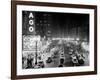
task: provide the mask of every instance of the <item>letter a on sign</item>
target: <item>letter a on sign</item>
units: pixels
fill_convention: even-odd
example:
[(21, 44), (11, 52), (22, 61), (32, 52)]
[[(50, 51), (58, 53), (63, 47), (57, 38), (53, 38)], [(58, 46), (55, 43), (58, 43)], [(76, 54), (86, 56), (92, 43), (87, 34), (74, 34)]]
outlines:
[(29, 15), (29, 18), (34, 18), (33, 14), (31, 12)]

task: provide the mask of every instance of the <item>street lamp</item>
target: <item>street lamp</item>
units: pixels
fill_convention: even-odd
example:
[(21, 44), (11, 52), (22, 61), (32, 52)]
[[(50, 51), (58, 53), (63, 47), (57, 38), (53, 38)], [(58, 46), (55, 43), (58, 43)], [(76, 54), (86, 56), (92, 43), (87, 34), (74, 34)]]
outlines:
[(36, 47), (35, 58), (35, 65), (37, 65), (37, 39), (36, 41)]
[(38, 57), (37, 53), (37, 49), (38, 43), (40, 40), (40, 36), (34, 36), (34, 40), (36, 44), (35, 45), (35, 65), (37, 65), (37, 55)]

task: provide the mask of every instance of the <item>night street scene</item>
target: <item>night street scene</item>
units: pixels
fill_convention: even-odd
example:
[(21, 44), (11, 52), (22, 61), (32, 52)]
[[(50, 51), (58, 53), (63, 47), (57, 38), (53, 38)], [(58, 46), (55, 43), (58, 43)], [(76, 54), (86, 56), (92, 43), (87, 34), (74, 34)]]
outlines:
[(22, 11), (22, 69), (35, 69), (48, 68), (67, 67), (76, 67), (85, 66), (89, 66), (90, 59), (89, 57), (90, 53), (89, 48), (89, 14), (70, 13), (56, 12), (46, 12), (26, 11)]

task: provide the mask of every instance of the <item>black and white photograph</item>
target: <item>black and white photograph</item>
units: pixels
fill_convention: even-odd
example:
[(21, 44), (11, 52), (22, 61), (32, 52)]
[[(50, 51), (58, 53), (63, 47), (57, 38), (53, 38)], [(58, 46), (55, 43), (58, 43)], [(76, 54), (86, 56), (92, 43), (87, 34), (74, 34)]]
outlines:
[(85, 5), (63, 4), (56, 3), (28, 2), (18, 1), (12, 3), (12, 31), (12, 58), (11, 56), (12, 65), (11, 63), (12, 69), (12, 78), (17, 79), (41, 78), (49, 77), (70, 76), (79, 75), (83, 75), (96, 74), (97, 68), (97, 61), (96, 63), (97, 55), (97, 41), (96, 43), (97, 36), (96, 32), (97, 27), (96, 22), (97, 17), (96, 12), (97, 14), (97, 10), (96, 6)]
[(33, 69), (48, 68), (67, 67), (76, 67), (85, 66), (89, 66), (90, 62), (90, 55), (89, 46), (90, 48), (89, 41), (89, 14), (75, 13), (71, 13), (53, 12), (47, 12), (31, 11), (27, 11), (23, 10), (22, 13), (22, 69)]

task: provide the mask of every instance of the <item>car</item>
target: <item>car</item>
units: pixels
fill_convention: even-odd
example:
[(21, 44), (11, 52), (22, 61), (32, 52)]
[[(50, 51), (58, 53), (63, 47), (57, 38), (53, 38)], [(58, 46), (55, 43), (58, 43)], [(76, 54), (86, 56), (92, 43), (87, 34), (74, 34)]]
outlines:
[(41, 67), (39, 68), (44, 68), (44, 62), (43, 61), (39, 61), (37, 64), (37, 66)]
[(46, 63), (51, 63), (53, 61), (51, 57), (48, 57), (46, 61)]

